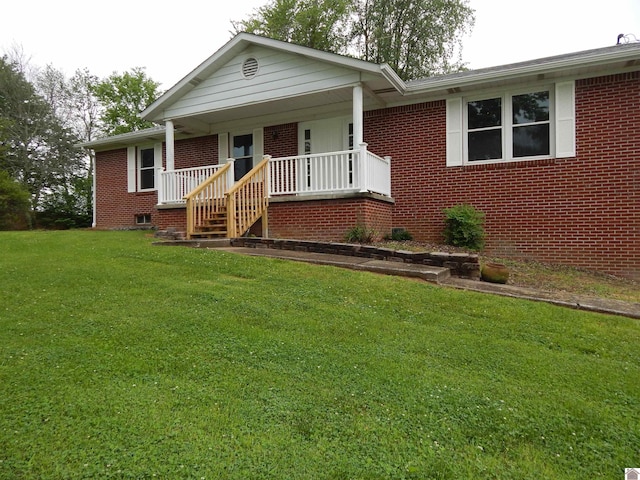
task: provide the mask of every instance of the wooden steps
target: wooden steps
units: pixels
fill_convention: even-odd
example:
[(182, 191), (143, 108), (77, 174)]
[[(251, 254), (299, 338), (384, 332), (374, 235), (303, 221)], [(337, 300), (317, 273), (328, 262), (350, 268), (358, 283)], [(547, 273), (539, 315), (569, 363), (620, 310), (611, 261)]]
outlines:
[(226, 238), (227, 234), (227, 222), (226, 209), (210, 214), (210, 217), (203, 221), (201, 225), (196, 226), (194, 231), (191, 236), (201, 238)]

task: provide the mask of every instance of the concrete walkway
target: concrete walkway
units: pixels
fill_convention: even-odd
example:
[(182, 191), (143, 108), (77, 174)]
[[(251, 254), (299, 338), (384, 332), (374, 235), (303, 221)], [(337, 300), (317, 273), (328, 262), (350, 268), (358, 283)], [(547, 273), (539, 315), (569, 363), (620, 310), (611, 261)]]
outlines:
[(275, 258), (332, 266), (389, 275), (412, 277), (454, 288), (536, 301), (541, 301), (564, 307), (640, 319), (640, 304), (615, 300), (544, 291), (525, 287), (495, 284), (474, 280), (452, 277), (449, 270), (445, 268), (351, 256), (265, 248), (230, 247), (228, 240), (214, 241), (169, 241), (156, 243), (156, 245), (178, 245), (202, 248), (210, 248), (237, 254)]

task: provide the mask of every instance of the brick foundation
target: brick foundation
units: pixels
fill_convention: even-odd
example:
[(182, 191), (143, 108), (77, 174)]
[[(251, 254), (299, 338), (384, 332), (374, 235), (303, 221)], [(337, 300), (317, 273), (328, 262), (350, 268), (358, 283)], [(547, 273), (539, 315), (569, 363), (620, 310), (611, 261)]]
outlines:
[(382, 200), (370, 195), (356, 196), (341, 198), (303, 201), (275, 202), (270, 203), (268, 213), (269, 237), (274, 238), (282, 238), (323, 241), (327, 242), (343, 241), (348, 230), (356, 226), (363, 226), (373, 229), (378, 240), (391, 232), (391, 214), (392, 204), (386, 200)]

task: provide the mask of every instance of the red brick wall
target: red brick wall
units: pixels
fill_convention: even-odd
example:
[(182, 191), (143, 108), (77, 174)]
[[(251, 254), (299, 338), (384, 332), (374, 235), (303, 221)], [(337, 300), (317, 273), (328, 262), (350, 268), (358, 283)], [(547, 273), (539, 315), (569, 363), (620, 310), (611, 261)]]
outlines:
[(281, 125), (264, 127), (264, 154), (274, 157), (286, 157), (298, 155), (298, 130), (297, 123), (290, 123)]
[[(176, 169), (180, 169), (205, 166), (218, 164), (218, 135), (210, 135), (196, 138), (177, 140), (174, 144), (174, 161)], [(166, 159), (166, 151), (164, 155)]]
[(440, 242), (443, 225), (443, 208), (462, 203), (472, 204), (486, 214), (487, 251), (494, 254), (568, 264), (636, 278), (640, 277), (640, 127), (640, 107), (640, 72), (577, 81), (576, 89), (577, 158), (571, 158), (446, 168), (445, 101), (366, 112), (364, 138), (373, 153), (392, 156), (392, 195), (396, 202), (393, 212), (393, 226), (406, 228), (419, 240)]
[(269, 234), (270, 238), (279, 238), (324, 241), (343, 241), (348, 230), (358, 225), (364, 225), (373, 229), (379, 237), (391, 232), (391, 203), (369, 198), (360, 197), (347, 199), (303, 201), (301, 202), (271, 203), (268, 210)]
[[(96, 224), (97, 228), (127, 228), (136, 226), (136, 215), (150, 214), (153, 226), (158, 228), (177, 227), (184, 230), (186, 221), (178, 222), (178, 218), (185, 216), (184, 209), (180, 209), (160, 212), (156, 209), (157, 201), (157, 192), (127, 193), (127, 149), (119, 149), (96, 153), (96, 209), (97, 215)], [(218, 164), (218, 139), (216, 134), (197, 138), (177, 140), (174, 146), (176, 169)], [(166, 149), (163, 142), (163, 166), (166, 166)], [(182, 226), (176, 224), (180, 222)]]
[(186, 208), (173, 208), (169, 209), (160, 209), (156, 210), (155, 225), (159, 230), (176, 229), (176, 231), (185, 232), (186, 230)]
[(95, 165), (96, 171), (96, 224), (97, 228), (119, 228), (136, 226), (136, 215), (150, 214), (153, 223), (156, 216), (157, 192), (127, 193), (127, 148), (103, 152), (97, 152)]

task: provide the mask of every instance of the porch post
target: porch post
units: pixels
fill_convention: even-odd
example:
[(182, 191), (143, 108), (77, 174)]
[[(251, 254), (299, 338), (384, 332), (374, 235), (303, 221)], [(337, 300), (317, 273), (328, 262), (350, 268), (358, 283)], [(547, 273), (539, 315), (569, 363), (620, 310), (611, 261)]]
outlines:
[(226, 159), (226, 163), (230, 164), (230, 167), (227, 174), (227, 190), (231, 188), (234, 185), (235, 181), (235, 159), (231, 158)]
[(364, 141), (363, 138), (363, 89), (360, 83), (353, 87), (353, 145), (355, 150)]
[(361, 84), (358, 84), (353, 87), (353, 112), (352, 116), (353, 126), (353, 150), (359, 150), (358, 160), (360, 176), (360, 192), (367, 192), (367, 164), (366, 145), (363, 140), (363, 89)]
[(166, 171), (171, 171), (175, 170), (174, 149), (174, 125), (172, 120), (165, 120), (165, 133), (166, 155)]

